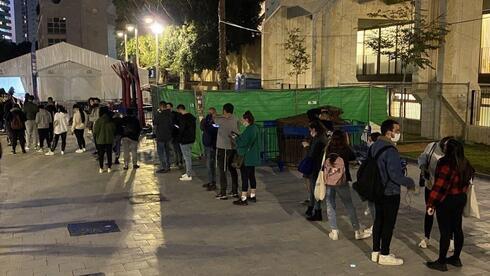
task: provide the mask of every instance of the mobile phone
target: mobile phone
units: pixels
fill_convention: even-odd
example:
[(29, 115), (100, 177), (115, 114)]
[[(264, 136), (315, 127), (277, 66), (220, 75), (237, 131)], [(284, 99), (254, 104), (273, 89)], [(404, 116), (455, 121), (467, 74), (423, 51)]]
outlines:
[(219, 125), (214, 123), (214, 124), (211, 125), (216, 128), (217, 128), (221, 127)]
[(174, 127), (178, 129), (180, 128), (178, 125), (174, 124)]

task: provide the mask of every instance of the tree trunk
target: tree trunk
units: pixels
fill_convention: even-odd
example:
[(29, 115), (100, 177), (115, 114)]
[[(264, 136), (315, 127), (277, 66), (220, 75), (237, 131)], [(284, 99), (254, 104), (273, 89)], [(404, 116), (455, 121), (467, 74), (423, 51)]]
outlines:
[(296, 73), (296, 89), (298, 89), (299, 81), (298, 82), (299, 77), (298, 73), (297, 75)]
[(226, 16), (225, 11), (225, 0), (219, 0), (219, 5), (218, 9), (219, 13), (219, 87), (222, 91), (228, 89), (228, 75), (227, 70), (226, 49), (226, 25), (220, 21), (224, 21)]
[(405, 90), (405, 85), (407, 73), (407, 66), (402, 66), (403, 77), (401, 89), (401, 97), (399, 113), (400, 119), (400, 129), (401, 127), (400, 136), (400, 142), (404, 142), (404, 120), (406, 115), (405, 106), (405, 99), (406, 95)]

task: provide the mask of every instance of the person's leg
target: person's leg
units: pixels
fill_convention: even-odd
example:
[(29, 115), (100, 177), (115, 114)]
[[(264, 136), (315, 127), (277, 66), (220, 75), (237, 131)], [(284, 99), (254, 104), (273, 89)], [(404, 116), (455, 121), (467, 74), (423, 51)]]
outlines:
[(53, 141), (54, 137), (54, 127), (52, 123), (50, 123), (49, 126), (48, 131), (49, 129), (48, 143), (50, 143), (50, 145)]
[(375, 203), (370, 201), (367, 201), (367, 205), (373, 222), (373, 226), (374, 225), (376, 209), (375, 208)]
[(463, 247), (464, 241), (464, 235), (462, 225), (463, 215), (463, 211), (466, 204), (467, 198), (466, 194), (462, 194), (456, 197), (455, 211), (453, 216), (452, 231), (454, 235), (454, 251), (453, 258), (459, 259)]
[(249, 180), (248, 167), (244, 166), (243, 165), (240, 169), (242, 184), (242, 196), (246, 195), (248, 191), (249, 187)]
[(164, 145), (165, 145), (164, 151), (165, 155), (166, 169), (169, 170), (170, 170), (171, 164), (171, 157), (172, 145), (170, 141), (166, 141)]
[(186, 173), (187, 176), (192, 177), (192, 144), (187, 144), (185, 145), (181, 144), (181, 149), (184, 161), (185, 161)]
[[(122, 138), (121, 144), (122, 142), (122, 147), (124, 162), (124, 166), (127, 167), (129, 166), (130, 158), (130, 139), (126, 137), (124, 138)], [(133, 157), (134, 159), (134, 156)]]
[(113, 145), (112, 144), (109, 144), (105, 145), (105, 150), (107, 155), (108, 167), (110, 170), (112, 167), (112, 149)]
[(158, 140), (157, 145), (157, 151), (160, 163), (161, 169), (166, 169), (165, 158), (165, 142), (159, 142)]
[(451, 225), (451, 217), (457, 214), (452, 214), (451, 209), (452, 209), (450, 204), (454, 203), (448, 195), (444, 201), (440, 203), (437, 207), (436, 211), (436, 215), (440, 233), (440, 237), (439, 254), (438, 262), (445, 263), (448, 250), (449, 250), (450, 240), (452, 232)]
[[(138, 141), (136, 141), (129, 139), (129, 148), (131, 152), (132, 163), (134, 167), (138, 165), (138, 158), (137, 154), (138, 146)], [(168, 157), (168, 154), (167, 155)], [(168, 165), (168, 162), (167, 163)]]
[(400, 203), (400, 195), (394, 195), (392, 196), (385, 196), (386, 199), (383, 210), (382, 209), (384, 219), (381, 236), (382, 241), (381, 248), (381, 255), (390, 255), (390, 246), (392, 238), (394, 228), (395, 228), (396, 221)]
[(66, 148), (66, 142), (67, 136), (67, 132), (65, 132), (61, 134), (62, 145), (61, 146), (61, 150), (64, 152)]
[(227, 157), (227, 166), (229, 171), (230, 171), (232, 183), (232, 194), (234, 195), (238, 194), (238, 176), (237, 169), (232, 166), (233, 160), (235, 155), (237, 154), (235, 150), (229, 150), (228, 153), (229, 153)]
[(356, 210), (353, 204), (350, 188), (348, 184), (346, 184), (337, 187), (337, 191), (341, 200), (347, 211), (352, 225), (354, 230), (357, 231), (360, 229), (359, 222), (357, 215)]
[(39, 139), (38, 130), (37, 125), (35, 121), (33, 121), (33, 133), (34, 143), (34, 147), (36, 148), (38, 147)]
[(43, 149), (44, 147), (44, 142), (45, 138), (44, 129), (38, 129), (39, 140), (40, 148)]
[(211, 182), (212, 184), (216, 184), (216, 150), (215, 148), (211, 148), (210, 153), (210, 162), (211, 178)]
[(375, 218), (373, 226), (373, 252), (380, 252), (381, 250), (381, 240), (382, 230), (384, 222), (384, 211), (385, 207), (384, 204), (385, 198), (383, 197), (384, 198), (379, 201), (374, 203), (375, 207)]
[(309, 203), (308, 205), (311, 209), (312, 211), (316, 204), (316, 198), (315, 200), (314, 192), (316, 184), (316, 177), (312, 175), (310, 176), (309, 177), (309, 186), (310, 184), (309, 193)]
[(255, 168), (254, 166), (250, 166), (246, 168), (248, 168), (248, 172), (250, 184), (250, 194), (252, 198), (255, 197), (256, 193), (256, 189), (257, 183), (255, 173)]
[(33, 135), (32, 130), (33, 132), (33, 127), (34, 125), (32, 120), (28, 120), (25, 122), (26, 130), (26, 141), (27, 147), (31, 147), (32, 146), (31, 143), (33, 143)]
[(85, 149), (86, 147), (86, 142), (84, 137), (84, 133), (85, 129), (81, 129), (80, 132), (81, 141), (82, 145), (82, 149)]
[(52, 144), (51, 147), (51, 151), (54, 152), (57, 147), (57, 146), (60, 136), (59, 134), (55, 134), (53, 139), (54, 139)]
[(75, 128), (74, 132), (77, 142), (79, 149), (82, 149), (83, 148), (82, 145), (80, 134), (80, 130), (76, 129)]
[(332, 187), (327, 187), (327, 193), (326, 197), (327, 203), (327, 215), (331, 230), (338, 230), (338, 228), (336, 218), (336, 201), (335, 203), (336, 197), (336, 188)]
[[(433, 224), (434, 218), (434, 216), (431, 216), (426, 213), (428, 212), (425, 212), (424, 225), (424, 234), (426, 239), (430, 239), (430, 236)], [(424, 193), (425, 203), (427, 204), (430, 194), (431, 190), (429, 190), (426, 186), (425, 189)]]
[(10, 132), (11, 140), (12, 152), (14, 153), (16, 152), (17, 142), (19, 134), (19, 131), (14, 130), (10, 130), (11, 134)]
[(96, 145), (96, 150), (98, 155), (99, 165), (100, 169), (104, 169), (104, 159), (105, 149), (103, 145)]
[(208, 181), (208, 182), (210, 186), (213, 182), (212, 167), (212, 159), (211, 155), (212, 149), (211, 147), (205, 147), (206, 169), (207, 167)]
[(226, 171), (227, 173), (226, 160), (226, 150), (222, 149), (218, 149), (217, 158), (218, 167), (220, 179), (220, 194), (224, 196), (225, 194), (226, 196), (227, 188), (227, 178)]

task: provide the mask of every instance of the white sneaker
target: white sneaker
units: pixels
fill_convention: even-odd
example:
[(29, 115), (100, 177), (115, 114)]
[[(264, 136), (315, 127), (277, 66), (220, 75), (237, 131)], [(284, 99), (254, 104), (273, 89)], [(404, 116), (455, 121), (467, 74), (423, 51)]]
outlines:
[(43, 153), (44, 152), (43, 149), (40, 149), (36, 151), (39, 153)]
[(55, 153), (54, 152), (50, 150), (51, 151), (49, 151), (44, 155), (49, 156), (53, 156)]
[(397, 257), (393, 254), (385, 255), (381, 255), (381, 254), (379, 255), (378, 264), (382, 265), (391, 266), (398, 266), (403, 265), (404, 261), (400, 258), (395, 258)]
[(101, 174), (105, 171), (103, 169), (99, 169), (99, 173)]
[(30, 149), (30, 148), (26, 146), (25, 149), (27, 151), (31, 150)]
[(427, 249), (430, 244), (430, 239), (428, 239), (424, 237), (418, 245), (419, 247), (423, 249)]
[(450, 252), (454, 252), (455, 248), (454, 247), (454, 240), (451, 239), (450, 241), (450, 245), (448, 251)]
[(111, 168), (108, 168), (107, 171), (107, 173), (111, 173)]
[(182, 176), (181, 174), (181, 178), (183, 178), (187, 176), (187, 174), (183, 174)]
[(334, 229), (329, 233), (329, 238), (335, 241), (339, 239), (339, 231)]
[(182, 176), (179, 180), (182, 181), (192, 181), (192, 177), (187, 175)]
[(83, 149), (78, 149), (74, 152), (77, 153), (83, 153), (84, 152)]
[(371, 255), (371, 261), (377, 263), (379, 259), (380, 252), (372, 252)]
[(370, 237), (371, 237), (371, 233), (369, 233), (363, 230), (359, 230), (355, 231), (355, 239), (358, 240), (366, 239)]
[(365, 229), (364, 230), (365, 233), (369, 233), (371, 236), (373, 232), (373, 226), (370, 227)]
[(86, 149), (84, 148), (83, 147), (82, 152), (86, 152)]
[(61, 155), (64, 155), (64, 151), (61, 151)]

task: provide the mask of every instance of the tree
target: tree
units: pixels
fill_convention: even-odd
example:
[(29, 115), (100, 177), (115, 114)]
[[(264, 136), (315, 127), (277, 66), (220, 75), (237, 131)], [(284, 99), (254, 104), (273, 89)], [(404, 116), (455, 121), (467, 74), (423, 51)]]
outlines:
[(20, 56), (31, 52), (31, 43), (29, 42), (23, 42), (19, 44), (15, 44), (15, 43), (8, 40), (0, 39), (0, 62), (3, 62)]
[(286, 63), (291, 65), (291, 69), (288, 74), (291, 76), (295, 76), (296, 84), (296, 88), (298, 88), (298, 80), (299, 76), (305, 73), (309, 69), (309, 65), (311, 62), (311, 56), (306, 51), (305, 41), (305, 37), (301, 35), (300, 28), (295, 28), (295, 29), (288, 31), (288, 38), (284, 44), (284, 48), (290, 53), (286, 58)]

